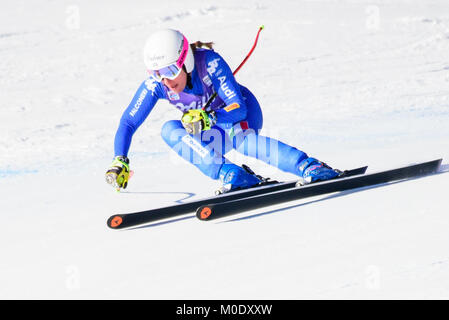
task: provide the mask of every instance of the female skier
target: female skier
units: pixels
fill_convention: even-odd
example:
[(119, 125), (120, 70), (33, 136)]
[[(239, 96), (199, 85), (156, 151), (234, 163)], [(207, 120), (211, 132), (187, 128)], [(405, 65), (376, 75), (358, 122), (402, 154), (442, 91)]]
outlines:
[[(222, 183), (219, 193), (256, 186), (265, 182), (263, 178), (256, 175), (246, 167), (238, 166), (224, 157), (232, 148), (245, 155), (257, 158), (286, 172), (295, 174), (306, 183), (331, 179), (339, 175), (339, 171), (331, 168), (324, 163), (291, 146), (271, 138), (259, 135), (263, 120), (261, 109), (255, 97), (248, 89), (237, 82), (230, 68), (224, 59), (209, 46), (209, 49), (201, 48), (202, 43), (189, 44), (185, 36), (177, 30), (164, 29), (156, 32), (148, 38), (144, 51), (144, 61), (150, 75), (140, 86), (131, 102), (123, 114), (114, 140), (115, 158), (106, 173), (106, 181), (119, 190), (127, 186), (130, 172), (128, 154), (133, 134), (147, 117), (159, 99), (165, 99), (183, 113), (181, 120), (170, 120), (163, 125), (161, 135), (164, 141), (183, 158), (190, 162), (206, 175), (213, 179), (220, 179)], [(216, 93), (212, 102), (206, 103)]]

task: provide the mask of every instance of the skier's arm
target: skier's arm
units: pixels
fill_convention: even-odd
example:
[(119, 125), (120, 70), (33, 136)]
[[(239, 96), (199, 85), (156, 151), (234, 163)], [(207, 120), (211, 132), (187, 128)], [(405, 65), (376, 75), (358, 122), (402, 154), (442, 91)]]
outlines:
[(164, 94), (161, 84), (150, 78), (142, 83), (131, 102), (121, 117), (120, 123), (115, 136), (114, 147), (115, 156), (127, 156), (133, 135), (138, 128), (148, 116), (159, 98), (163, 98)]
[(115, 157), (110, 167), (106, 173), (106, 182), (115, 187), (118, 191), (127, 187), (129, 177), (131, 172), (129, 166), (129, 160), (127, 156), (131, 141), (134, 133), (147, 117), (153, 108), (159, 98), (163, 97), (163, 91), (160, 84), (151, 79), (149, 79), (142, 83), (131, 102), (123, 114), (121, 118), (119, 126), (115, 136), (114, 146), (115, 152)]

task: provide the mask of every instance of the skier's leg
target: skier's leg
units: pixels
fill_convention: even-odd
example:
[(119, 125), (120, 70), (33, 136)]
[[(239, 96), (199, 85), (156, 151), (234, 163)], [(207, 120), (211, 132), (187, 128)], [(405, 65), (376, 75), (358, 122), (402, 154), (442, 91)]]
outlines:
[(193, 164), (203, 173), (213, 179), (220, 179), (224, 184), (228, 185), (228, 190), (238, 188), (244, 188), (252, 186), (259, 183), (261, 180), (254, 175), (249, 173), (242, 168), (232, 163), (222, 155), (223, 141), (225, 137), (224, 133), (221, 129), (217, 128), (206, 131), (194, 136), (188, 134), (183, 127), (181, 121), (175, 120), (167, 122), (163, 125), (161, 135), (164, 140), (179, 156)]
[(294, 174), (298, 174), (298, 163), (308, 158), (306, 153), (294, 147), (272, 138), (260, 135), (259, 132), (263, 125), (263, 118), (260, 106), (254, 95), (245, 87), (241, 86), (241, 90), (248, 110), (248, 115), (246, 120), (235, 126), (233, 141), (233, 147), (239, 152), (245, 155), (261, 160), (282, 170)]
[(294, 147), (272, 138), (260, 135), (259, 132), (262, 127), (263, 119), (261, 109), (257, 100), (251, 92), (246, 88), (241, 85), (242, 94), (244, 95), (246, 104), (248, 109), (248, 115), (246, 120), (237, 125), (236, 129), (233, 131), (237, 133), (233, 138), (233, 147), (239, 152), (245, 155), (261, 160), (282, 170), (299, 176), (305, 179), (305, 182), (310, 182), (329, 179), (337, 176), (338, 172), (314, 158), (310, 158), (306, 153)]
[(182, 125), (181, 121), (177, 120), (172, 120), (165, 123), (162, 128), (161, 135), (163, 139), (179, 156), (193, 164), (202, 172), (213, 179), (218, 179), (220, 168), (226, 160), (221, 154), (211, 149), (206, 143), (201, 140), (200, 135), (194, 136), (188, 134)]

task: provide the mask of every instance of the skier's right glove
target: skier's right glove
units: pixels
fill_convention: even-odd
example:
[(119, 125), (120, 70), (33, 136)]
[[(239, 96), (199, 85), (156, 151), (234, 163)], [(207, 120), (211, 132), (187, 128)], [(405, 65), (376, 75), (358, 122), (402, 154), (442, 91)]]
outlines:
[(114, 159), (110, 167), (107, 171), (105, 176), (106, 182), (114, 187), (119, 191), (122, 187), (124, 190), (127, 186), (130, 172), (129, 167), (129, 159), (124, 156), (118, 156), (114, 158)]
[(181, 119), (182, 124), (187, 132), (190, 134), (195, 135), (203, 131), (211, 129), (212, 126), (214, 126), (217, 120), (216, 117), (215, 112), (207, 112), (201, 109), (193, 109), (184, 113)]

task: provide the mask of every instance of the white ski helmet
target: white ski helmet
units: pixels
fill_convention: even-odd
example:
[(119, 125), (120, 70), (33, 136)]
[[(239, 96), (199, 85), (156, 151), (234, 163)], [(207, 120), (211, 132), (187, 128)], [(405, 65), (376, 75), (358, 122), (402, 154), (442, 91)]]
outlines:
[(148, 70), (160, 78), (173, 78), (178, 75), (183, 65), (185, 66), (187, 73), (193, 72), (194, 64), (194, 57), (190, 46), (185, 36), (179, 31), (171, 29), (161, 29), (150, 35), (146, 42), (144, 49), (144, 62)]

